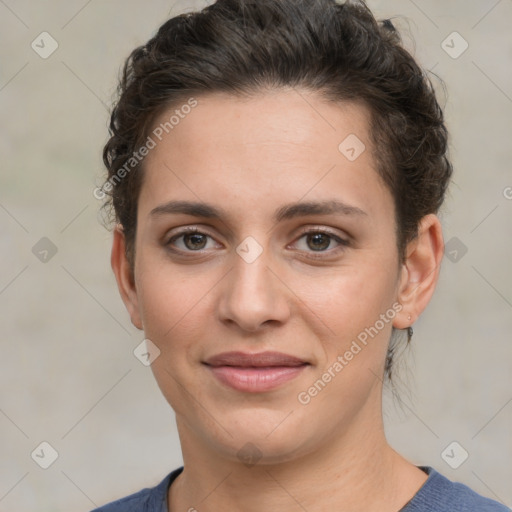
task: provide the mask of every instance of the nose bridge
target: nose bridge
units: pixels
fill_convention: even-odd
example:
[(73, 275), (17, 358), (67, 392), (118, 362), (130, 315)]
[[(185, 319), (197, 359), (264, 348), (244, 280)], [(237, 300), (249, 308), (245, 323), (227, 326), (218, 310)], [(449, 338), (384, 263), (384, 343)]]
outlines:
[(288, 307), (286, 297), (273, 272), (268, 268), (271, 264), (270, 249), (264, 249), (255, 240), (248, 237), (237, 248), (233, 255), (233, 268), (226, 280), (219, 311), (222, 320), (234, 322), (245, 330), (253, 331), (258, 329), (263, 324), (271, 320), (282, 322), (288, 317)]
[(269, 298), (271, 295), (270, 290), (272, 287), (271, 279), (272, 275), (268, 268), (268, 259), (265, 255), (261, 254), (258, 258), (250, 262), (246, 260), (238, 255), (234, 258), (233, 284), (235, 293), (240, 296), (239, 298), (243, 299), (245, 295), (252, 295), (261, 302), (264, 297)]

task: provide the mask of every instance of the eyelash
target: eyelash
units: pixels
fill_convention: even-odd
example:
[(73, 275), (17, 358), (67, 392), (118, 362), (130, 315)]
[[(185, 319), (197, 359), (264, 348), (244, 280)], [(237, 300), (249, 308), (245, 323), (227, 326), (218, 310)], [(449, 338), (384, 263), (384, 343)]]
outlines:
[(302, 230), (300, 236), (296, 239), (295, 243), (299, 240), (308, 235), (319, 234), (323, 234), (329, 237), (340, 245), (332, 249), (328, 249), (325, 251), (306, 251), (309, 257), (318, 259), (325, 258), (334, 254), (339, 254), (337, 253), (346, 249), (350, 244), (349, 240), (342, 238), (329, 230), (324, 228), (319, 227), (315, 228), (306, 228)]
[[(327, 229), (318, 227), (319, 228), (307, 228), (301, 231), (300, 236), (294, 241), (296, 242), (306, 236), (316, 234), (324, 234), (339, 244), (338, 246), (333, 249), (328, 249), (324, 251), (306, 251), (309, 257), (318, 259), (327, 257), (323, 255), (337, 254), (338, 252), (343, 250), (350, 245), (349, 241), (340, 237)], [(172, 243), (181, 238), (187, 235), (199, 234), (204, 235), (213, 239), (211, 235), (202, 231), (195, 227), (187, 227), (174, 235), (164, 244), (171, 251), (175, 253), (196, 253), (201, 254), (207, 251), (203, 249), (195, 251), (191, 250), (186, 250), (171, 248)]]

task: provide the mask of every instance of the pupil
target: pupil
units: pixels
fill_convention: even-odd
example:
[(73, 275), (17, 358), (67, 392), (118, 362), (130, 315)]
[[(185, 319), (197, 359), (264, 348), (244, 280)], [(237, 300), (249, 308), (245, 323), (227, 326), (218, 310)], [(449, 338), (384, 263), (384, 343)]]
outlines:
[(309, 246), (314, 250), (320, 250), (328, 248), (328, 247), (330, 243), (330, 238), (326, 235), (322, 233), (315, 233), (317, 234), (310, 235), (308, 242), (314, 242), (312, 243), (314, 244)]
[[(317, 233), (308, 236), (308, 244), (312, 249), (317, 251), (329, 248), (330, 238), (326, 235), (322, 233)], [(200, 249), (204, 248), (205, 244), (205, 239), (204, 235), (198, 234), (190, 234), (185, 236), (185, 243), (189, 249)]]
[(185, 245), (190, 249), (200, 249), (204, 248), (205, 244), (205, 239), (204, 235), (198, 234), (190, 234), (185, 236)]

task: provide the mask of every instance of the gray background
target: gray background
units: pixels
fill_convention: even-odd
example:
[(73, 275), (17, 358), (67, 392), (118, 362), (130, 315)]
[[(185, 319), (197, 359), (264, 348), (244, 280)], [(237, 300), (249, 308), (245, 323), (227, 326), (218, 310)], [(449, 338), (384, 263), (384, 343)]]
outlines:
[[(157, 482), (182, 462), (172, 411), (160, 394), (150, 371), (132, 353), (144, 336), (132, 327), (117, 290), (109, 262), (111, 236), (97, 219), (100, 203), (92, 194), (103, 173), (100, 153), (107, 136), (107, 107), (112, 99), (119, 67), (132, 48), (146, 41), (169, 16), (205, 5), (201, 2), (94, 0), (55, 1), (0, 0), (0, 118), (2, 122), (0, 192), (0, 303), (2, 335), (0, 341), (0, 511), (83, 511)], [(455, 175), (442, 215), (446, 241), (451, 241), (451, 260), (445, 256), (437, 294), (415, 327), (413, 349), (403, 356), (402, 408), (396, 407), (388, 395), (385, 401), (386, 428), (391, 443), (414, 463), (433, 466), (450, 478), (466, 483), (477, 491), (512, 506), (512, 428), (512, 343), (511, 201), (512, 67), (512, 0), (434, 1), (369, 1), (378, 17), (400, 16), (406, 43), (423, 65), (441, 76), (447, 83), (446, 110)], [(458, 469), (452, 469), (440, 454), (455, 440), (470, 454)], [(48, 59), (41, 58), (30, 46), (46, 30), (60, 45)], [(31, 251), (43, 236), (51, 240), (58, 252), (43, 262)], [(30, 456), (41, 462), (50, 452), (36, 448), (46, 440), (60, 455), (48, 469), (42, 469)], [(455, 59), (463, 43), (457, 36), (445, 39), (456, 30), (470, 46)], [(448, 453), (458, 461), (460, 448)]]

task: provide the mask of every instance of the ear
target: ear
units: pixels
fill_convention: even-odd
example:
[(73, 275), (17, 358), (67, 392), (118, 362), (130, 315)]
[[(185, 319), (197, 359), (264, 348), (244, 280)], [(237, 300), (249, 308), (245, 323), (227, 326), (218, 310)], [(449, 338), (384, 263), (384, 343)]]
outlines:
[(137, 328), (141, 330), (143, 329), (139, 310), (138, 297), (131, 268), (126, 256), (126, 251), (125, 236), (121, 225), (117, 225), (113, 234), (113, 242), (111, 254), (111, 265), (114, 272), (121, 297), (130, 316), (132, 324)]
[(441, 225), (437, 216), (433, 214), (428, 214), (420, 222), (418, 230), (418, 236), (407, 245), (405, 261), (402, 266), (397, 300), (404, 308), (394, 317), (393, 326), (399, 329), (404, 329), (412, 325), (427, 306), (432, 296), (439, 277), (440, 266), (444, 251), (444, 245)]

